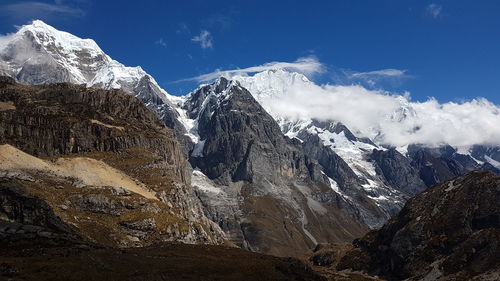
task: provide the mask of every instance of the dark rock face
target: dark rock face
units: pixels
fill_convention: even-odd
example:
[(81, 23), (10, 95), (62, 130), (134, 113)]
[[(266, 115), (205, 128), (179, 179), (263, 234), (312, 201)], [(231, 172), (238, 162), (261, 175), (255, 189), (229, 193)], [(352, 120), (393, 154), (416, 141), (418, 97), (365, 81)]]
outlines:
[(203, 155), (202, 159), (193, 159), (194, 166), (199, 167), (210, 179), (218, 178), (233, 181), (246, 181), (251, 182), (257, 179), (256, 175), (263, 176), (275, 183), (280, 182), (283, 177), (300, 176), (304, 178), (308, 176), (305, 160), (299, 149), (294, 146), (288, 139), (283, 136), (279, 127), (272, 118), (245, 89), (238, 86), (229, 87), (229, 81), (221, 78), (215, 89), (215, 93), (220, 93), (229, 88), (228, 92), (224, 98), (213, 96), (204, 109), (198, 122), (199, 137), (204, 140)]
[(374, 150), (371, 155), (371, 159), (375, 162), (377, 174), (381, 175), (388, 185), (409, 195), (414, 195), (424, 190), (426, 186), (419, 176), (418, 170), (412, 166), (410, 160), (394, 149), (390, 149), (385, 151), (378, 150)]
[(122, 214), (121, 209), (120, 203), (114, 200), (113, 200), (106, 196), (99, 194), (93, 194), (88, 196), (82, 197), (70, 203), (78, 210), (93, 213), (110, 215), (113, 216), (118, 216)]
[(500, 203), (500, 176), (489, 172), (472, 172), (464, 176), (461, 176), (434, 186), (411, 199), (398, 215), (389, 221), (382, 229), (370, 232), (363, 238), (354, 241), (354, 249), (344, 256), (337, 267), (339, 270), (348, 269), (366, 271), (383, 277), (389, 280), (435, 280), (439, 278), (446, 280), (470, 280), (474, 277), (478, 278), (497, 275), (500, 271)]
[(350, 214), (354, 214), (364, 222), (369, 228), (377, 228), (382, 226), (388, 218), (396, 214), (401, 209), (408, 197), (406, 193), (389, 185), (384, 178), (371, 157), (372, 151), (381, 149), (368, 139), (358, 138), (342, 123), (333, 121), (320, 121), (314, 119), (307, 121), (289, 122), (284, 124), (289, 128), (282, 128), (301, 142), (305, 156), (312, 161), (318, 162), (320, 172), (329, 178), (338, 188), (337, 192), (343, 200), (338, 201), (343, 205), (343, 209)]
[(24, 186), (11, 179), (4, 178), (0, 178), (0, 220), (4, 221), (17, 222), (24, 225), (34, 225), (49, 229), (56, 232), (61, 232), (72, 233), (71, 228), (67, 225), (55, 214), (50, 206), (42, 200), (28, 193), (24, 187)]
[(500, 148), (496, 147), (491, 147), (480, 145), (476, 145), (472, 147), (471, 152), (471, 156), (480, 161), (483, 161), (484, 163), (481, 169), (484, 170), (492, 171), (496, 173), (500, 173), (500, 168), (498, 164), (494, 166), (488, 162), (492, 160), (500, 163)]
[[(467, 155), (459, 154), (457, 150), (448, 145), (435, 148), (429, 148), (418, 145), (410, 145), (408, 148), (408, 155), (412, 162), (411, 164), (419, 171), (419, 175), (426, 185), (429, 186), (475, 170), (488, 170), (498, 173), (500, 170), (488, 163), (478, 164), (471, 156)], [(481, 148), (480, 146), (474, 146), (471, 155), (475, 155), (484, 161), (489, 152), (494, 155), (494, 149)]]
[(425, 149), (420, 149), (414, 153), (410, 152), (413, 160), (412, 165), (418, 169), (421, 178), (427, 186), (430, 186), (437, 183), (450, 179), (463, 173), (464, 171), (463, 167), (457, 162), (452, 160), (448, 160), (432, 154), (431, 152)]
[[(344, 160), (328, 147), (324, 146), (317, 135), (305, 134), (300, 136), (304, 153), (308, 159), (312, 159), (317, 162), (321, 166), (324, 173), (338, 184), (339, 188), (349, 199), (343, 198), (336, 193), (333, 193), (336, 203), (341, 206), (344, 211), (358, 218), (369, 226), (376, 225), (384, 221), (388, 218), (388, 214), (378, 207), (373, 204), (359, 188), (365, 182), (356, 175)], [(332, 204), (332, 199), (328, 200)]]
[(302, 136), (304, 152), (308, 158), (316, 160), (323, 168), (324, 173), (329, 177), (333, 179), (342, 187), (344, 187), (361, 184), (361, 182), (355, 173), (351, 169), (345, 161), (333, 151), (329, 148), (324, 146), (317, 135), (305, 135)]
[[(173, 144), (161, 145), (164, 141), (169, 142), (168, 137), (161, 136), (162, 126), (151, 112), (133, 97), (124, 95), (117, 91), (107, 91), (74, 86), (67, 84), (57, 84), (35, 88), (21, 86), (17, 87), (0, 87), (1, 100), (13, 102), (16, 106), (17, 110), (5, 111), (1, 112), (2, 131), (0, 131), (0, 142), (11, 144), (31, 154), (38, 156), (50, 156), (76, 153), (100, 151), (115, 151), (135, 146), (140, 146), (157, 149), (159, 153), (169, 157), (173, 162), (176, 151), (167, 152), (168, 146)], [(132, 131), (137, 131), (146, 124), (146, 128), (157, 132), (157, 137), (149, 137), (144, 134), (126, 134), (128, 128)], [(136, 123), (124, 123), (128, 118)], [(184, 172), (181, 168), (178, 172), (180, 177)], [(176, 143), (171, 138), (170, 143)], [(172, 133), (165, 131), (167, 135)]]
[(197, 131), (200, 141), (195, 146), (190, 159), (192, 166), (205, 174), (214, 186), (218, 186), (220, 193), (213, 194), (203, 189), (197, 191), (204, 204), (207, 214), (223, 228), (233, 242), (247, 249), (279, 255), (300, 255), (319, 242), (328, 240), (345, 241), (363, 232), (363, 227), (354, 211), (350, 213), (344, 210), (351, 207), (331, 189), (327, 178), (322, 174), (317, 160), (305, 156), (302, 144), (283, 135), (277, 123), (261, 106), (246, 89), (242, 88), (237, 82), (221, 79), (211, 85), (202, 87), (190, 95), (184, 106), (189, 117), (197, 120)]
[[(190, 168), (171, 130), (165, 127), (159, 119), (136, 98), (117, 90), (109, 91), (66, 84), (56, 84), (41, 86), (28, 86), (16, 84), (13, 79), (2, 77), (0, 81), (0, 145), (8, 144), (31, 155), (55, 161), (76, 156), (95, 159), (116, 169), (143, 185), (155, 195), (158, 200), (149, 199), (120, 187), (98, 186), (89, 186), (76, 179), (57, 176), (51, 173), (0, 167), (0, 177), (13, 180), (25, 188), (27, 194), (38, 198), (75, 232), (84, 237), (97, 243), (113, 246), (146, 245), (163, 241), (180, 241), (192, 243), (223, 243), (224, 237), (222, 231), (204, 215), (199, 201), (190, 185)], [(156, 219), (155, 230), (136, 236), (119, 227), (120, 222), (140, 221), (144, 216)], [(8, 220), (23, 223), (22, 216), (12, 218), (4, 211)], [(17, 206), (13, 198), (4, 204)], [(82, 217), (88, 217), (89, 222), (82, 223)], [(3, 188), (2, 196), (8, 193), (8, 189)], [(38, 226), (46, 226), (38, 222)]]

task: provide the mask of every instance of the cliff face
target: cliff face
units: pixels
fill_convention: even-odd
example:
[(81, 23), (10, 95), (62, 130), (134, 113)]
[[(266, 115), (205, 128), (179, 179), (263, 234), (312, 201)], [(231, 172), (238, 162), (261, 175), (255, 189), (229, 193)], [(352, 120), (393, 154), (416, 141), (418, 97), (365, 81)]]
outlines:
[[(52, 228), (39, 222), (47, 219), (56, 220), (72, 233), (95, 243), (116, 246), (147, 245), (161, 241), (180, 241), (188, 243), (223, 243), (225, 237), (219, 227), (204, 216), (200, 203), (190, 185), (190, 168), (177, 141), (170, 130), (136, 98), (116, 90), (109, 91), (66, 84), (55, 84), (43, 86), (26, 86), (15, 83), (13, 79), (2, 77), (0, 81), (0, 135), (2, 192), (0, 213), (3, 220), (12, 222)], [(34, 215), (28, 204), (19, 205), (17, 198), (35, 198), (35, 205), (48, 212)]]
[(382, 229), (370, 232), (363, 238), (354, 241), (354, 248), (339, 261), (337, 269), (341, 270), (348, 269), (358, 271), (363, 271), (381, 276), (389, 280), (497, 280), (500, 273), (500, 203), (500, 176), (490, 172), (481, 172), (477, 171), (434, 186), (411, 199), (397, 216), (391, 219)]
[(328, 178), (322, 174), (318, 162), (304, 155), (302, 144), (283, 135), (278, 125), (248, 91), (235, 82), (221, 78), (212, 84), (201, 87), (187, 98), (183, 107), (188, 118), (194, 120), (195, 126), (191, 133), (196, 134), (197, 141), (191, 153), (190, 161), (195, 170), (193, 174), (193, 185), (202, 201), (208, 216), (220, 225), (234, 243), (249, 250), (278, 255), (300, 256), (318, 243), (329, 241), (349, 241), (365, 232), (365, 227), (356, 214), (349, 214), (346, 210), (351, 206), (331, 188)]

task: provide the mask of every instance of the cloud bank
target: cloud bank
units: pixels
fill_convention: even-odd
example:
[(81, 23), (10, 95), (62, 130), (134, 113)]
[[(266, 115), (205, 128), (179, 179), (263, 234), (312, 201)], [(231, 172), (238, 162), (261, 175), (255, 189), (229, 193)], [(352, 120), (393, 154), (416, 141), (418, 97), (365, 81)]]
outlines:
[(318, 86), (312, 83), (294, 84), (286, 90), (286, 94), (277, 99), (270, 98), (264, 101), (265, 107), (276, 115), (293, 119), (316, 118), (314, 119), (341, 121), (360, 137), (368, 137), (379, 143), (398, 147), (410, 144), (422, 144), (433, 147), (445, 144), (449, 144), (455, 147), (467, 147), (475, 144), (494, 145), (500, 145), (500, 108), (492, 103), (485, 99), (475, 99), (471, 101), (460, 103), (449, 102), (442, 104), (432, 98), (424, 102), (412, 102), (409, 93), (401, 95), (380, 91), (370, 90), (358, 85), (347, 86), (331, 85)]
[(156, 42), (155, 40), (155, 44), (165, 48), (167, 47), (167, 44), (163, 38), (158, 39)]
[(0, 51), (1, 51), (11, 42), (15, 35), (15, 33), (8, 33), (10, 34), (0, 35)]
[(406, 72), (406, 70), (392, 69), (384, 69), (380, 70), (365, 72), (359, 72), (351, 74), (351, 77), (355, 78), (376, 77), (404, 77)]

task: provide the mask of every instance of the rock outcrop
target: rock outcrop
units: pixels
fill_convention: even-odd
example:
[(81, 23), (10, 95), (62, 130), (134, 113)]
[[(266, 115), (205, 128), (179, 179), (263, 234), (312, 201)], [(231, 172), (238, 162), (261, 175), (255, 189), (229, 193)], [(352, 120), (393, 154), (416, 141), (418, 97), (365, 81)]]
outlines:
[(384, 151), (380, 150), (374, 150), (370, 156), (375, 163), (376, 171), (383, 179), (386, 184), (397, 190), (399, 190), (408, 195), (416, 195), (426, 188), (424, 181), (419, 176), (419, 171), (411, 165), (411, 161), (396, 150), (394, 149), (389, 149)]
[(411, 199), (397, 216), (393, 218), (381, 229), (370, 232), (363, 238), (354, 241), (354, 248), (342, 257), (336, 266), (341, 271), (346, 269), (367, 272), (373, 275), (377, 275), (389, 280), (496, 280), (500, 275), (500, 176), (491, 172), (477, 171), (436, 185)]

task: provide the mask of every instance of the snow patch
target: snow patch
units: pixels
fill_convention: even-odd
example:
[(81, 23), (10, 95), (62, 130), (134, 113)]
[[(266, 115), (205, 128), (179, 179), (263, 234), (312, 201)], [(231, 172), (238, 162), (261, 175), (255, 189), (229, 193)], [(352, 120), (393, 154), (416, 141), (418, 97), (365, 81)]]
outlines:
[(410, 145), (406, 145), (402, 146), (396, 147), (396, 150), (403, 155), (403, 156), (408, 157), (408, 146)]
[(486, 155), (485, 158), (486, 161), (495, 167), (495, 168), (500, 169), (500, 162), (497, 161)]
[(194, 147), (193, 151), (191, 155), (194, 157), (203, 157), (203, 151), (206, 139), (201, 141), (197, 142)]
[(224, 192), (221, 188), (216, 186), (208, 177), (199, 170), (195, 169), (192, 173), (191, 183), (193, 187), (195, 189), (210, 193), (220, 194), (224, 193)]

